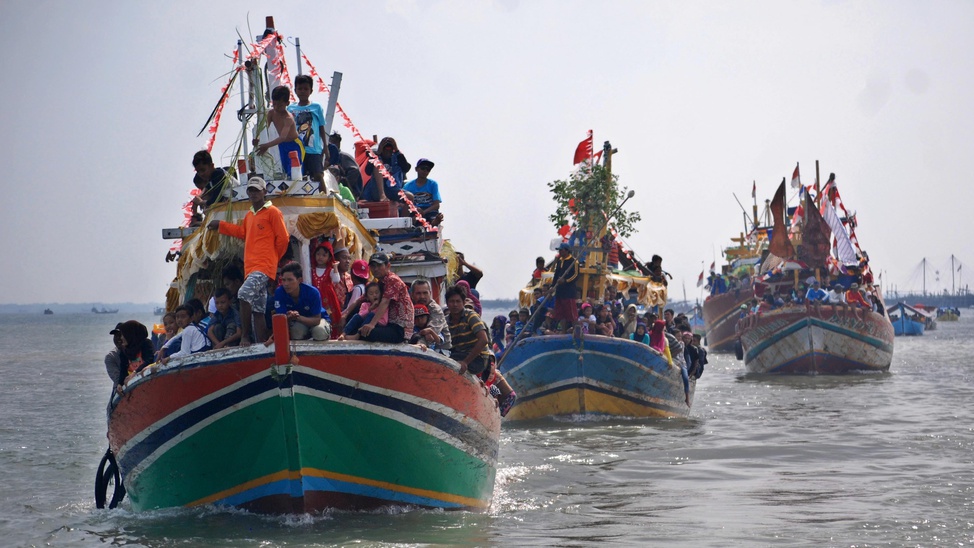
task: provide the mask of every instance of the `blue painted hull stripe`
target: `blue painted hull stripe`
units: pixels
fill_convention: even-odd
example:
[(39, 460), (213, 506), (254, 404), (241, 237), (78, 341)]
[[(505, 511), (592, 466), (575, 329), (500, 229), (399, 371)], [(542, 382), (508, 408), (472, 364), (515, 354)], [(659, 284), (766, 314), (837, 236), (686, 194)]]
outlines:
[[(360, 387), (356, 388), (296, 372), (293, 376), (297, 384), (396, 411), (428, 424), (464, 441), (492, 459), (497, 459), (498, 442), (482, 435), (475, 430), (439, 412), (427, 409), (416, 404), (373, 392)], [(161, 446), (211, 416), (253, 397), (268, 391), (278, 391), (281, 386), (289, 386), (291, 375), (281, 378), (280, 385), (269, 376), (262, 378), (187, 411), (157, 429), (125, 453), (119, 462), (120, 469), (126, 474)]]

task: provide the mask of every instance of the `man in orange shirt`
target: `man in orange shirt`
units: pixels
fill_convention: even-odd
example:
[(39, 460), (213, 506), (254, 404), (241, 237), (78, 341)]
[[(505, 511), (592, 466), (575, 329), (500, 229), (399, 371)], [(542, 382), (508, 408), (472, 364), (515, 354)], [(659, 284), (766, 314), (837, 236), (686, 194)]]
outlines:
[(268, 282), (276, 277), (277, 267), (289, 244), (289, 237), (281, 211), (266, 200), (266, 182), (258, 176), (248, 180), (247, 193), (252, 206), (240, 225), (223, 221), (213, 220), (208, 225), (209, 230), (218, 230), (222, 234), (244, 240), (244, 259), (245, 279), (238, 292), (241, 321), (241, 335), (240, 346), (249, 346), (253, 341), (251, 333), (252, 327), (258, 343), (267, 339), (267, 328), (264, 316), (266, 307)]

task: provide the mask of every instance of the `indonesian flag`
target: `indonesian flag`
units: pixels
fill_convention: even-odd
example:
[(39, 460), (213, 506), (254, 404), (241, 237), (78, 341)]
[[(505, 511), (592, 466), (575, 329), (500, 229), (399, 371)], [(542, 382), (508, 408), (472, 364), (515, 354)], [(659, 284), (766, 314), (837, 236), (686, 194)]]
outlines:
[(703, 285), (704, 279), (704, 272), (702, 271), (698, 278), (696, 285), (697, 287), (701, 287)]
[(804, 187), (799, 186), (799, 203), (794, 212), (791, 223), (794, 228), (798, 223), (804, 219)]
[(587, 160), (591, 160), (593, 156), (593, 134), (592, 130), (588, 130), (587, 134), (587, 138), (579, 143), (574, 154), (574, 164), (577, 165)]
[(796, 162), (796, 167), (793, 173), (793, 178), (792, 176), (791, 184), (792, 188), (800, 188), (801, 186), (799, 171), (799, 166)]
[(710, 264), (710, 270), (713, 271), (715, 270), (715, 262), (712, 262), (711, 266)]

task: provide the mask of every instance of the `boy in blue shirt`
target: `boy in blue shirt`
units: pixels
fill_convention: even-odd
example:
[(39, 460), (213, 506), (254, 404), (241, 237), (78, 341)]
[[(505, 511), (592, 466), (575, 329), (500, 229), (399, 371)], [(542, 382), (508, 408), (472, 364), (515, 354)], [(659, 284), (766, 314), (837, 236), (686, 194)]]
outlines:
[(302, 282), (303, 278), (301, 264), (292, 261), (283, 267), (281, 275), (282, 285), (276, 289), (274, 296), (274, 309), (276, 314), (285, 314), (288, 320), (290, 340), (301, 340), (311, 338), (317, 341), (329, 340), (331, 329), (330, 319), (326, 311), (322, 309), (320, 292), (314, 287)]
[(439, 208), (442, 201), (438, 188), (437, 182), (427, 177), (434, 166), (433, 162), (423, 157), (416, 165), (417, 178), (404, 184), (403, 189), (423, 216), (431, 225), (436, 226), (442, 221), (442, 216), (439, 212)]
[(323, 169), (324, 161), (327, 157), (326, 146), (324, 138), (324, 128), (325, 124), (323, 108), (317, 103), (310, 102), (309, 98), (313, 89), (313, 79), (308, 75), (300, 75), (295, 78), (294, 92), (298, 99), (298, 103), (288, 105), (287, 109), (294, 117), (299, 138), (303, 143), (305, 150), (302, 173), (309, 176), (318, 183), (323, 183)]

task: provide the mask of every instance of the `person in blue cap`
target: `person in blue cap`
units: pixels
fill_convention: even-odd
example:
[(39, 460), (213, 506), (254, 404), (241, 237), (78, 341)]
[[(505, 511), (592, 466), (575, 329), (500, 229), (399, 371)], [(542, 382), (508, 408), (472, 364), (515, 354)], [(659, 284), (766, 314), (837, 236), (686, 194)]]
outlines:
[(432, 226), (436, 226), (442, 221), (443, 217), (439, 210), (442, 201), (438, 188), (438, 183), (434, 180), (427, 178), (435, 163), (426, 158), (421, 158), (416, 165), (417, 178), (406, 183), (403, 188), (407, 195), (422, 215)]

